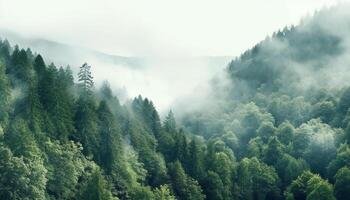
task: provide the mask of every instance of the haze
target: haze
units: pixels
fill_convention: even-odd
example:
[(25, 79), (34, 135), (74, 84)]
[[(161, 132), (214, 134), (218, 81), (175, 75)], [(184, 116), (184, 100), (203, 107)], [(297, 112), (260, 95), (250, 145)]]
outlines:
[(85, 60), (95, 66), (94, 71), (98, 82), (108, 78), (114, 88), (126, 87), (130, 96), (141, 94), (151, 98), (160, 110), (167, 108), (177, 99), (192, 92), (198, 85), (207, 81), (226, 66), (222, 61), (214, 67), (208, 64), (206, 59), (182, 59), (195, 56), (227, 56), (233, 58), (285, 25), (297, 24), (303, 16), (312, 15), (313, 11), (345, 1), (329, 0), (221, 0), (217, 1), (195, 0), (179, 0), (175, 1), (163, 0), (152, 0), (144, 1), (130, 0), (126, 1), (116, 0), (77, 0), (73, 1), (65, 0), (56, 1), (40, 0), (27, 1), (11, 0), (0, 0), (0, 28), (18, 33), (26, 37), (41, 38), (115, 55), (141, 57), (148, 57), (150, 62), (144, 63), (145, 68), (139, 69), (130, 69), (126, 66), (115, 66), (94, 58), (81, 57), (78, 61)]
[(317, 9), (335, 4), (340, 1), (334, 0), (229, 0), (210, 1), (206, 0), (179, 0), (175, 1), (163, 0), (152, 0), (144, 1), (130, 0), (126, 1), (116, 0), (101, 0), (97, 1), (87, 0), (35, 0), (31, 1), (9, 0), (0, 0), (0, 26), (7, 29), (56, 41), (82, 46), (112, 54), (131, 56), (158, 55), (174, 56), (174, 54), (207, 56), (222, 55), (230, 56), (239, 54), (262, 39), (267, 35), (287, 24), (297, 23), (301, 17), (312, 13)]

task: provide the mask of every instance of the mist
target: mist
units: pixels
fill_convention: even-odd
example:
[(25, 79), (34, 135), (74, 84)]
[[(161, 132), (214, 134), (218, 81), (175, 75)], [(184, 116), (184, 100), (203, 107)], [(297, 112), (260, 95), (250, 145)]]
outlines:
[(73, 46), (37, 38), (27, 37), (8, 31), (2, 31), (1, 38), (7, 38), (11, 44), (17, 44), (22, 48), (30, 48), (35, 52), (42, 55), (48, 64), (52, 62), (59, 66), (70, 66), (76, 76), (82, 63), (86, 62), (92, 66), (92, 71), (95, 82), (95, 88), (98, 89), (104, 81), (108, 81), (114, 92), (122, 102), (140, 95), (148, 98), (153, 101), (156, 107), (161, 113), (166, 112), (177, 103), (177, 101), (198, 92), (196, 89), (209, 83), (213, 76), (221, 72), (226, 68), (232, 57), (224, 56), (209, 57), (201, 56), (178, 56), (164, 57), (160, 56), (136, 57), (130, 57), (111, 55), (77, 46)]
[[(299, 25), (293, 26), (287, 26), (278, 30), (231, 62), (229, 68), (234, 84), (240, 85), (236, 89), (244, 88), (246, 94), (262, 91), (276, 91), (272, 87), (277, 87), (277, 90), (291, 93), (297, 95), (305, 95), (302, 93), (313, 88), (323, 88), (331, 90), (348, 86), (350, 83), (349, 74), (350, 32), (349, 21), (350, 23), (349, 4), (341, 4), (341, 6), (336, 6), (317, 12), (311, 16), (304, 17)], [(249, 93), (249, 89), (254, 89)], [(255, 60), (248, 60), (251, 58)]]
[(122, 89), (127, 92), (127, 97), (132, 98), (141, 95), (148, 98), (153, 101), (157, 109), (158, 109), (162, 112), (169, 110), (175, 103), (176, 105), (178, 99), (184, 98), (198, 92), (196, 89), (202, 85), (210, 81), (213, 76), (223, 70), (227, 65), (230, 59), (229, 57), (181, 57), (177, 58), (143, 58), (140, 68), (130, 68), (129, 66), (121, 65), (113, 65), (99, 62), (98, 60), (90, 60), (91, 66), (98, 66), (92, 70), (97, 81), (97, 87), (99, 86), (100, 80), (108, 80), (115, 90)]
[[(227, 79), (224, 70), (233, 58), (263, 39), (274, 31), (286, 25), (297, 24), (302, 16), (312, 14), (314, 10), (333, 5), (340, 1), (288, 1), (284, 2), (273, 0), (269, 2), (253, 1), (222, 1), (218, 4), (204, 1), (184, 1), (168, 4), (155, 0), (140, 5), (133, 1), (128, 2), (106, 1), (102, 5), (95, 2), (77, 2), (73, 4), (69, 1), (49, 2), (38, 0), (24, 3), (15, 1), (0, 0), (0, 25), (2, 38), (8, 38), (12, 44), (18, 44), (23, 48), (29, 47), (43, 56), (48, 63), (53, 62), (60, 66), (70, 65), (76, 75), (80, 65), (85, 62), (91, 64), (97, 89), (103, 80), (109, 81), (115, 92), (122, 101), (140, 95), (150, 98), (161, 112), (177, 107), (180, 113), (181, 108), (188, 107), (184, 101), (191, 99), (195, 100), (197, 106), (190, 106), (190, 110), (203, 104), (204, 98), (207, 103), (211, 97), (210, 81), (214, 79)], [(178, 16), (178, 9), (183, 10), (182, 14)], [(248, 13), (242, 10), (251, 10)], [(194, 10), (198, 11), (193, 15)]]
[(338, 4), (337, 0), (270, 0), (166, 1), (162, 0), (136, 1), (103, 0), (99, 1), (54, 1), (34, 0), (28, 1), (0, 0), (0, 159), (0, 199), (131, 199), (194, 199), (198, 200), (213, 199), (331, 199), (347, 199), (350, 195), (350, 58), (350, 2)]

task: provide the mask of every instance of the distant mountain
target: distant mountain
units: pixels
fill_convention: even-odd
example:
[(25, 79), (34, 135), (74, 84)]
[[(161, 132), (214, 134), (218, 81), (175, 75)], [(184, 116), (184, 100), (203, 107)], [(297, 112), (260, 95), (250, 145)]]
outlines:
[[(8, 39), (11, 44), (17, 44), (23, 48), (27, 47), (36, 52), (43, 55), (47, 60), (63, 65), (80, 65), (84, 62), (91, 60), (96, 60), (111, 64), (127, 66), (133, 68), (140, 68), (144, 67), (145, 62), (152, 62), (159, 59), (155, 57), (130, 57), (115, 55), (107, 54), (99, 51), (81, 47), (71, 45), (49, 40), (41, 38), (37, 38), (25, 37), (19, 34), (6, 30), (0, 30), (0, 38)], [(200, 61), (204, 61), (208, 63), (213, 66), (224, 66), (233, 57), (227, 56), (200, 56), (196, 57), (170, 57), (165, 60), (183, 60)]]
[(25, 37), (13, 32), (5, 30), (0, 30), (0, 37), (8, 39), (11, 44), (17, 44), (23, 48), (27, 47), (40, 54), (42, 54), (47, 59), (53, 62), (63, 65), (81, 65), (82, 63), (91, 59), (95, 59), (109, 63), (119, 65), (125, 65), (136, 68), (140, 66), (140, 58), (132, 57), (127, 57), (114, 55), (110, 55), (102, 52), (81, 47), (74, 46), (58, 42), (48, 40), (40, 38), (35, 38)]
[[(297, 26), (288, 26), (277, 31), (230, 62), (223, 77), (211, 82), (211, 90), (206, 96), (202, 97), (203, 101), (202, 106), (188, 106), (184, 103), (180, 105), (181, 110), (189, 110), (184, 117), (183, 123), (192, 132), (210, 137), (215, 134), (222, 135), (232, 127), (224, 127), (234, 122), (234, 118), (242, 105), (252, 103), (272, 115), (276, 127), (285, 121), (289, 121), (296, 127), (310, 119), (319, 117), (334, 127), (346, 126), (347, 120), (342, 119), (348, 110), (348, 106), (336, 106), (343, 93), (350, 85), (350, 4), (345, 4), (318, 11), (311, 17), (304, 18)], [(346, 92), (344, 98), (340, 104), (347, 104)], [(321, 116), (319, 109), (325, 111)], [(342, 114), (333, 115), (337, 111)], [(198, 126), (200, 122), (204, 126)], [(253, 121), (256, 119), (248, 119)]]
[(104, 80), (108, 80), (116, 93), (122, 93), (119, 99), (124, 99), (127, 97), (133, 97), (140, 94), (155, 100), (158, 109), (165, 110), (177, 99), (194, 92), (195, 88), (199, 85), (207, 82), (216, 74), (223, 70), (228, 64), (232, 57), (224, 56), (180, 57), (128, 57), (115, 55), (111, 55), (98, 51), (39, 38), (31, 38), (22, 36), (19, 34), (4, 30), (0, 30), (0, 38), (8, 39), (11, 44), (17, 44), (22, 48), (29, 48), (33, 51), (42, 55), (47, 63), (53, 62), (59, 66), (63, 66), (70, 65), (75, 75), (84, 61), (91, 65), (95, 81), (98, 85)]
[(350, 82), (349, 66), (350, 60), (349, 54), (350, 50), (350, 22), (349, 5), (345, 5), (323, 10), (316, 13), (313, 17), (304, 19), (298, 26), (287, 27), (274, 33), (271, 38), (269, 37), (245, 52), (239, 57), (231, 62), (228, 68), (228, 73), (234, 85), (233, 92), (237, 94), (236, 96), (249, 95), (255, 95), (256, 92), (287, 92), (294, 95), (301, 95), (301, 93), (313, 87), (321, 87), (330, 89), (348, 85)]

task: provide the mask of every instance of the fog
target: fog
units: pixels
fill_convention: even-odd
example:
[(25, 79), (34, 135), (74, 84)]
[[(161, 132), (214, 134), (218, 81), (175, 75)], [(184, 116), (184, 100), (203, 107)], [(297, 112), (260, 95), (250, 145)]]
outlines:
[(175, 57), (126, 57), (110, 55), (84, 48), (26, 36), (3, 30), (0, 37), (6, 38), (13, 44), (17, 44), (24, 48), (30, 47), (33, 51), (42, 55), (47, 63), (53, 62), (59, 66), (65, 66), (69, 65), (72, 69), (75, 75), (77, 74), (80, 66), (85, 62), (92, 66), (92, 71), (95, 81), (95, 88), (98, 89), (103, 81), (107, 80), (112, 87), (115, 93), (123, 103), (127, 99), (141, 95), (152, 100), (160, 111), (167, 111), (177, 100), (195, 93), (200, 94), (195, 89), (204, 84), (208, 83), (213, 76), (224, 70), (232, 57), (213, 57), (205, 56), (187, 57), (183, 56)]
[(32, 36), (89, 48), (115, 55), (134, 56), (171, 56), (175, 55), (200, 56), (235, 56), (261, 40), (268, 34), (286, 25), (298, 23), (301, 17), (312, 13), (316, 10), (341, 2), (337, 0), (269, 0), (264, 1), (256, 0), (221, 0), (217, 1), (205, 0), (180, 0), (176, 1), (152, 0), (145, 1), (131, 0), (126, 1), (118, 0), (77, 0), (73, 1), (67, 0), (34, 0), (30, 1), (12, 0), (0, 0), (0, 26), (28, 36)]
[[(107, 64), (103, 64), (91, 60), (92, 66), (103, 66), (103, 68), (95, 68), (93, 72), (97, 80), (107, 79), (113, 87), (120, 86), (124, 88), (129, 97), (134, 97), (140, 94), (145, 97), (150, 98), (155, 104), (156, 108), (162, 111), (170, 109), (173, 104), (176, 104), (179, 98), (188, 96), (194, 93), (198, 95), (201, 91), (197, 91), (196, 89), (205, 83), (209, 82), (212, 76), (223, 70), (228, 63), (230, 58), (224, 57), (215, 58), (205, 57), (200, 57), (188, 58), (183, 57), (179, 58), (168, 58), (156, 59), (148, 58), (143, 60), (142, 68), (131, 68), (127, 66), (118, 66)], [(120, 98), (124, 97), (121, 94)]]
[[(316, 10), (336, 4), (344, 1), (320, 0), (308, 0), (286, 1), (274, 0), (262, 1), (256, 0), (242, 1), (230, 1), (222, 0), (218, 2), (204, 1), (178, 1), (174, 2), (154, 0), (145, 2), (133, 1), (53, 1), (36, 0), (32, 1), (18, 1), (0, 0), (0, 25), (2, 38), (9, 38), (12, 44), (18, 44), (24, 48), (30, 47), (36, 52), (42, 54), (47, 63), (54, 62), (60, 66), (70, 65), (76, 74), (79, 67), (82, 63), (87, 62), (91, 65), (97, 89), (103, 80), (109, 81), (113, 89), (122, 101), (140, 95), (150, 98), (162, 113), (173, 107), (181, 109), (198, 107), (216, 97), (211, 92), (210, 81), (216, 80), (217, 84), (226, 85), (226, 76), (223, 72), (230, 60), (285, 25), (297, 24), (303, 16), (311, 15)], [(288, 49), (288, 45), (275, 43), (281, 46), (272, 48)], [(308, 74), (302, 67), (297, 67), (301, 73)], [(296, 66), (301, 64), (289, 60), (290, 64)], [(192, 99), (193, 105), (182, 103)], [(341, 62), (345, 59), (339, 59), (331, 62)], [(331, 80), (337, 82), (345, 78)], [(340, 75), (344, 75), (344, 71), (339, 71)]]
[[(302, 22), (297, 28), (298, 33), (305, 36), (309, 34), (314, 35), (314, 40), (301, 46), (296, 47), (293, 43), (277, 40), (271, 41), (267, 50), (267, 51), (271, 50), (277, 52), (284, 52), (279, 54), (281, 57), (275, 57), (275, 66), (284, 66), (288, 72), (295, 72), (300, 80), (297, 82), (288, 82), (291, 74), (287, 73), (281, 78), (285, 85), (292, 85), (301, 90), (300, 91), (309, 89), (313, 87), (331, 89), (339, 89), (343, 87), (347, 87), (350, 83), (350, 69), (349, 65), (350, 61), (350, 12), (349, 14), (350, 6), (349, 2), (338, 6), (332, 7), (321, 11), (312, 16), (304, 18)], [(296, 51), (301, 51), (301, 50), (305, 52), (306, 59), (299, 60), (292, 56), (296, 54)], [(316, 52), (319, 47), (323, 47), (317, 52)]]

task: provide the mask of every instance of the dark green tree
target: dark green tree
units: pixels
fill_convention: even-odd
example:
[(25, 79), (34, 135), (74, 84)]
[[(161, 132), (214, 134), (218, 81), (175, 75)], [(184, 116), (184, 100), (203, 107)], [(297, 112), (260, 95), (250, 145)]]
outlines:
[(187, 176), (180, 162), (176, 160), (176, 162), (170, 165), (169, 170), (173, 186), (174, 191), (176, 195), (179, 199), (190, 200), (201, 200), (205, 198), (205, 197), (201, 188), (197, 181), (193, 180), (192, 178)]
[(78, 78), (79, 84), (81, 88), (83, 93), (87, 94), (91, 94), (93, 86), (94, 86), (93, 77), (91, 73), (91, 66), (90, 66), (86, 63), (84, 63), (80, 68), (80, 70), (78, 74)]
[(189, 161), (188, 167), (189, 175), (190, 175), (198, 180), (203, 177), (204, 173), (204, 155), (200, 145), (196, 138), (193, 138), (189, 144)]
[(83, 145), (83, 151), (85, 155), (90, 156), (94, 156), (94, 159), (97, 160), (99, 159), (99, 152), (98, 152), (100, 141), (99, 142), (98, 131), (97, 118), (95, 104), (92, 98), (81, 96), (78, 100), (76, 104), (76, 111), (74, 120), (75, 122), (75, 127), (77, 131), (76, 135), (72, 137)]
[(225, 191), (224, 185), (219, 175), (216, 173), (212, 171), (208, 171), (208, 173), (206, 177), (205, 176), (204, 191), (205, 189), (207, 199), (212, 199), (223, 200), (224, 198), (223, 193), (224, 195)]
[(236, 198), (241, 199), (254, 199), (258, 200), (269, 199), (279, 199), (279, 192), (280, 192), (278, 187), (279, 183), (279, 179), (277, 174), (273, 168), (259, 161), (256, 157), (250, 158), (252, 159), (245, 158), (240, 162), (237, 169), (236, 180), (236, 186), (235, 190), (237, 190)]
[(286, 121), (279, 125), (276, 131), (277, 135), (278, 138), (280, 142), (281, 142), (285, 145), (287, 145), (292, 142), (295, 134), (295, 130), (293, 125), (290, 122)]
[(168, 114), (165, 119), (165, 120), (163, 124), (164, 127), (167, 132), (172, 133), (176, 131), (176, 121), (173, 113), (171, 109)]
[(344, 167), (340, 169), (339, 169), (335, 176), (334, 192), (335, 196), (337, 199), (338, 200), (346, 200), (350, 195), (350, 170), (348, 167)]
[(6, 126), (8, 123), (9, 118), (10, 106), (11, 90), (9, 81), (7, 76), (5, 73), (5, 66), (0, 60), (0, 106), (1, 104), (0, 111), (0, 123), (1, 129), (6, 128)]
[(283, 146), (279, 141), (276, 136), (272, 136), (274, 137), (271, 137), (268, 143), (267, 148), (265, 151), (264, 156), (264, 160), (267, 164), (271, 165), (275, 165), (278, 161), (280, 159), (281, 159), (284, 152), (283, 151)]
[(95, 169), (88, 178), (83, 186), (79, 199), (90, 200), (115, 200), (118, 198), (113, 197), (109, 189), (109, 187), (106, 181), (99, 170)]

